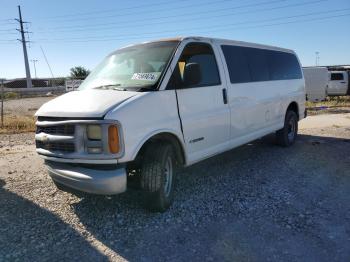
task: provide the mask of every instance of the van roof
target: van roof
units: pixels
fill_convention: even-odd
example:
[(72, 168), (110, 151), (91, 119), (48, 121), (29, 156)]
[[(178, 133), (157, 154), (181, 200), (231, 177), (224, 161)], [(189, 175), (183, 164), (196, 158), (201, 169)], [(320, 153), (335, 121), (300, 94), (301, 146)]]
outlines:
[(191, 40), (195, 40), (199, 41), (204, 40), (214, 43), (233, 45), (243, 46), (257, 48), (267, 49), (281, 51), (290, 53), (294, 53), (294, 51), (290, 49), (287, 49), (279, 47), (248, 42), (225, 39), (215, 38), (196, 36), (178, 36), (180, 37), (169, 38), (165, 38), (154, 40), (144, 42), (142, 43), (147, 43), (165, 41), (176, 41)]

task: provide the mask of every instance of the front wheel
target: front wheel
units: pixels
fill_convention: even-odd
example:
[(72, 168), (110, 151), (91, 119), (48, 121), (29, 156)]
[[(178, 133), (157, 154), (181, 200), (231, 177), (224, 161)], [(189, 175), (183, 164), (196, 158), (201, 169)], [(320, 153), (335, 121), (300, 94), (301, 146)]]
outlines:
[(145, 196), (144, 200), (144, 204), (146, 208), (152, 211), (163, 212), (170, 206), (173, 201), (175, 178), (176, 161), (172, 147), (168, 144), (153, 143), (147, 147), (145, 153), (141, 166), (140, 184)]
[(298, 119), (297, 114), (293, 111), (288, 110), (285, 117), (284, 127), (276, 132), (277, 143), (282, 146), (287, 147), (292, 145), (295, 141), (297, 136), (298, 128)]

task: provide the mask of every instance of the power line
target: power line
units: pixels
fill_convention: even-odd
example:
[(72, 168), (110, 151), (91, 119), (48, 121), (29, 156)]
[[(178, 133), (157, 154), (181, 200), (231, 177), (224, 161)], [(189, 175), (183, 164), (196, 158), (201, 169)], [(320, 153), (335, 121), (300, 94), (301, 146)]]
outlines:
[[(302, 17), (318, 15), (328, 13), (326, 14), (333, 13), (341, 12), (345, 11), (350, 10), (350, 8), (347, 9), (343, 9), (329, 10), (321, 12), (314, 12), (303, 14), (290, 16), (286, 16), (267, 19), (257, 20), (248, 20), (237, 23), (231, 24), (227, 24), (226, 23), (225, 28), (227, 28), (231, 26), (244, 25), (249, 24), (269, 22), (278, 20), (282, 20)], [(105, 36), (101, 38), (100, 36), (92, 36), (88, 37), (84, 36), (86, 37), (73, 37), (67, 39), (72, 40), (86, 40), (103, 39), (107, 39), (112, 37), (114, 36)], [(168, 33), (174, 32), (176, 33), (180, 30), (176, 29), (173, 29), (175, 30), (165, 30), (153, 32), (145, 33), (142, 35), (150, 35)], [(218, 28), (222, 28), (222, 24), (218, 24), (216, 25), (206, 26), (206, 29), (210, 28), (213, 29)], [(195, 30), (199, 29), (199, 30), (203, 28), (201, 25), (197, 27), (186, 28), (189, 30)], [(120, 34), (117, 36), (122, 37), (127, 37), (135, 35), (133, 34)], [(53, 41), (60, 41), (65, 40), (68, 38), (54, 38)]]
[[(275, 26), (282, 25), (300, 23), (305, 22), (318, 21), (322, 21), (336, 18), (340, 18), (350, 16), (350, 12), (349, 14), (336, 15), (307, 19), (298, 20), (294, 21), (284, 22), (269, 24), (257, 25), (241, 27), (234, 27), (230, 29), (232, 30), (249, 29), (255, 28), (259, 28)], [(113, 38), (103, 39), (101, 38), (89, 40), (65, 40), (59, 42), (69, 43), (73, 43), (92, 42), (104, 42), (120, 40), (124, 40), (126, 38), (124, 37), (122, 38)], [(206, 30), (196, 31), (197, 35), (199, 33), (216, 33), (222, 31), (227, 31), (227, 27), (225, 25), (225, 28), (219, 28), (214, 31), (212, 30)], [(135, 35), (133, 36), (128, 37), (128, 39), (140, 39), (140, 36)], [(147, 37), (142, 38), (144, 39), (150, 39), (155, 37), (157, 36), (149, 36)], [(56, 42), (59, 40), (54, 40), (52, 42)], [(194, 29), (190, 29), (188, 30), (192, 30)], [(46, 40), (48, 39), (44, 39), (44, 41)]]
[[(323, 2), (329, 0), (318, 0), (304, 3), (290, 4), (282, 6), (265, 8), (255, 9), (257, 10), (247, 11), (235, 12), (227, 14), (213, 15), (210, 16), (211, 19), (215, 18), (219, 18), (227, 16), (237, 15), (244, 14), (252, 14), (258, 12), (262, 12), (281, 9), (291, 7), (303, 6)], [(180, 23), (191, 21), (191, 22), (197, 20), (203, 20), (202, 13), (204, 12), (199, 12), (195, 14), (201, 16), (193, 18), (193, 16), (179, 20), (178, 19), (178, 15), (164, 17), (160, 17), (147, 19), (147, 21), (152, 20), (156, 20), (164, 18), (177, 18), (177, 20), (171, 21), (162, 21), (161, 24), (166, 24), (175, 22)], [(130, 25), (130, 23), (126, 21), (117, 23), (120, 26), (106, 27), (102, 28), (98, 28), (99, 31), (104, 30), (112, 30), (120, 28), (131, 28), (135, 26), (139, 27), (147, 27), (151, 25), (155, 25), (161, 23), (158, 21), (151, 23), (143, 23), (139, 25)], [(69, 30), (53, 30), (56, 32), (70, 32), (74, 33), (79, 32), (91, 31), (91, 28), (71, 29)], [(227, 9), (221, 10), (211, 10), (217, 12), (223, 11), (227, 11)], [(137, 21), (145, 21), (145, 19), (141, 19), (137, 20), (133, 20), (133, 22)], [(127, 25), (122, 25), (125, 24)]]
[(9, 23), (11, 22), (9, 22), (5, 22), (7, 23), (0, 23), (0, 26), (4, 26), (13, 25), (17, 24), (14, 22)]
[[(340, 18), (350, 16), (350, 13), (347, 14), (337, 15), (321, 17), (317, 18), (304, 19), (300, 20), (285, 22), (276, 23), (270, 24), (266, 24), (262, 25), (254, 26), (241, 27), (233, 28), (233, 30), (242, 29), (246, 29), (259, 28), (275, 26), (282, 25), (298, 23), (307, 22), (318, 21), (322, 21), (331, 19), (336, 18)], [(217, 32), (226, 30), (224, 29), (217, 29), (219, 30), (215, 30), (216, 33)], [(212, 32), (214, 32), (215, 31), (211, 31)]]
[[(7, 32), (5, 33), (1, 34), (3, 35), (16, 35), (19, 33), (13, 32)], [(15, 30), (14, 28), (12, 31)]]
[[(260, 6), (283, 2), (288, 1), (286, 0), (268, 0), (270, 1), (266, 1), (259, 3), (250, 4), (238, 5), (239, 6), (225, 8), (215, 9), (208, 11), (195, 12), (195, 11), (180, 14), (184, 17), (201, 14), (201, 15), (210, 13), (215, 12), (231, 10), (235, 10), (244, 8)], [(104, 27), (107, 25), (120, 25), (123, 23), (119, 21), (120, 22), (98, 23), (100, 24), (95, 23), (91, 25), (68, 26), (63, 26), (55, 27), (51, 28), (56, 31), (61, 29), (68, 29), (67, 31), (74, 29), (80, 29), (78, 28), (87, 29), (97, 29), (100, 27)], [(157, 20), (165, 18), (174, 17), (178, 18), (180, 16), (178, 15), (169, 15), (171, 16), (166, 16), (153, 18), (143, 19), (134, 19), (133, 21)], [(125, 21), (124, 23), (130, 24), (130, 21)], [(177, 8), (174, 8), (170, 10), (173, 12)], [(136, 15), (138, 13), (132, 13), (132, 15)], [(329, 1), (327, 0), (318, 0), (321, 1)], [(121, 15), (116, 16), (120, 18)], [(40, 31), (44, 31), (42, 30), (37, 30)], [(165, 9), (168, 10), (170, 9)]]
[(14, 19), (12, 18), (9, 18), (5, 19), (0, 19), (0, 21), (10, 21)]
[[(117, 18), (134, 15), (145, 14), (145, 10), (137, 11), (133, 10), (132, 12), (122, 13), (120, 13), (120, 10), (116, 10), (118, 11), (112, 15), (95, 16), (80, 18), (65, 19), (63, 22), (67, 22), (84, 21), (93, 19), (94, 21), (98, 19), (106, 20), (108, 18), (114, 18), (119, 17)], [(167, 6), (164, 8), (157, 9), (153, 9), (149, 11), (147, 11), (147, 14), (157, 13), (165, 11), (171, 11), (173, 14), (174, 10), (177, 10), (189, 9), (191, 8), (198, 7), (198, 3), (191, 3), (193, 4), (184, 5), (176, 7), (170, 8)], [(215, 0), (217, 1), (201, 2), (200, 7), (214, 5), (220, 3), (226, 2), (230, 2), (233, 0)], [(273, 2), (283, 2), (288, 0), (273, 0), (275, 1), (270, 1), (264, 2), (262, 3)], [(244, 5), (248, 7), (253, 6), (260, 5), (259, 3), (255, 3), (255, 4)], [(139, 10), (139, 8), (136, 9)]]
[(15, 29), (0, 29), (0, 32), (11, 32)]
[(15, 39), (0, 39), (0, 42), (16, 42), (19, 40)]
[[(110, 9), (98, 10), (91, 12), (85, 12), (75, 13), (63, 15), (37, 18), (38, 19), (52, 20), (61, 19), (68, 17), (82, 16), (98, 14), (119, 12), (125, 10), (138, 9), (143, 8), (141, 9), (162, 5), (167, 5), (179, 2), (185, 2), (188, 0), (179, 0), (171, 2), (168, 0), (164, 1), (162, 1), (155, 3), (148, 4), (142, 5), (138, 5), (121, 8), (115, 9)], [(223, 2), (226, 1), (233, 1), (231, 0), (223, 0)]]

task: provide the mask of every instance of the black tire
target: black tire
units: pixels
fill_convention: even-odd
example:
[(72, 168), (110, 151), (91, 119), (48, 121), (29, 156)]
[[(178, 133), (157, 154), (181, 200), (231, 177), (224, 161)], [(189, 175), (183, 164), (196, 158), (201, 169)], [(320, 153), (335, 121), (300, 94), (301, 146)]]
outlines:
[(288, 147), (294, 144), (295, 141), (297, 136), (298, 130), (298, 118), (297, 114), (293, 111), (288, 110), (285, 117), (284, 127), (276, 132), (276, 136), (277, 142), (280, 145), (284, 147)]
[(140, 184), (144, 194), (144, 198), (143, 203), (145, 207), (151, 211), (160, 212), (165, 212), (171, 204), (173, 202), (174, 194), (176, 167), (176, 162), (174, 153), (172, 147), (168, 144), (152, 143), (146, 148), (142, 163), (141, 164)]

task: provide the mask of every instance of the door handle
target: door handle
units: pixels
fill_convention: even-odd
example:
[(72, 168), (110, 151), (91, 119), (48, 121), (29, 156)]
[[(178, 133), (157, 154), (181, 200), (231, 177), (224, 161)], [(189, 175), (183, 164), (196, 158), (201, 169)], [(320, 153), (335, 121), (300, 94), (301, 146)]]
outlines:
[(345, 84), (347, 82), (343, 81), (339, 83)]
[(227, 93), (227, 89), (225, 88), (222, 89), (223, 100), (224, 104), (227, 104), (228, 102)]

